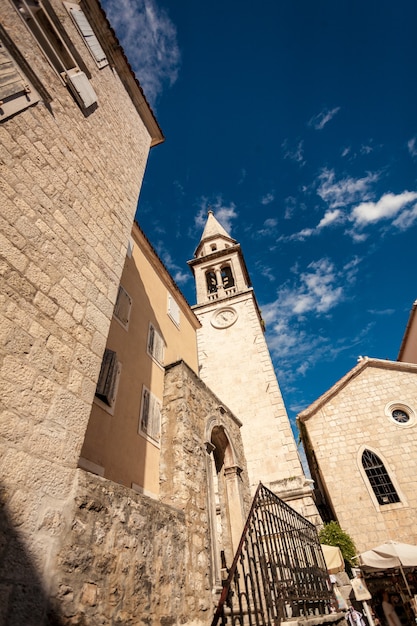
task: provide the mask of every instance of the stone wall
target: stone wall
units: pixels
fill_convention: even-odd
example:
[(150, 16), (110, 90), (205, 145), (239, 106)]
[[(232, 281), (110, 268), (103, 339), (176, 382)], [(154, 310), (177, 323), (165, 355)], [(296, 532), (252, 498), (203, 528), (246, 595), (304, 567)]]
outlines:
[[(192, 588), (186, 589), (186, 564), (189, 559), (189, 528), (184, 512), (134, 492), (127, 488), (78, 469), (78, 480), (74, 492), (71, 524), (58, 553), (53, 593), (55, 613), (60, 615), (61, 624), (106, 624), (117, 624), (130, 625), (191, 623), (187, 595), (192, 593)], [(198, 576), (199, 563), (195, 562), (192, 568)]]
[[(358, 553), (376, 546), (390, 539), (413, 544), (417, 543), (417, 533), (415, 521), (417, 510), (417, 365), (364, 358), (360, 363), (321, 398), (299, 416), (308, 436), (305, 440), (307, 454), (310, 458), (313, 477), (317, 474), (324, 484), (331, 504), (341, 526), (354, 540)], [(375, 453), (383, 462), (401, 502), (379, 504), (362, 467), (362, 454), (365, 448)], [(410, 413), (410, 421), (404, 424), (396, 423), (392, 417), (390, 407), (401, 406)]]
[[(189, 599), (191, 611), (201, 610), (209, 611), (213, 610), (212, 589), (215, 584), (212, 560), (218, 558), (220, 554), (214, 554), (212, 550), (224, 548), (228, 554), (230, 566), (233, 553), (232, 536), (225, 531), (222, 546), (211, 546), (213, 530), (210, 526), (210, 508), (213, 504), (213, 494), (209, 492), (211, 465), (207, 444), (210, 442), (211, 432), (215, 426), (222, 428), (227, 434), (233, 447), (236, 465), (241, 469), (238, 488), (241, 496), (242, 521), (250, 508), (251, 499), (245, 459), (240, 431), (240, 424), (229, 410), (223, 407), (220, 401), (185, 363), (181, 362), (167, 368), (165, 384), (161, 442), (160, 495), (162, 501), (184, 511), (191, 531), (189, 551), (186, 566), (187, 586), (196, 591)], [(201, 530), (197, 533), (193, 532), (193, 527)], [(195, 564), (199, 565), (196, 572)]]
[[(99, 71), (61, 1), (52, 0), (51, 4), (90, 72), (92, 85), (98, 97), (98, 107), (88, 115), (80, 109), (59, 77), (52, 69), (10, 1), (1, 0), (2, 25), (51, 97), (50, 104), (41, 102), (0, 123), (0, 190), (0, 279), (0, 469), (5, 525), (11, 533), (19, 531), (16, 541), (23, 555), (29, 552), (47, 596), (52, 581), (50, 564), (69, 523), (63, 513), (70, 499), (79, 454), (91, 408), (92, 402), (151, 139), (131, 99), (117, 74), (110, 65)], [(17, 567), (11, 572), (10, 565), (1, 569), (7, 595), (13, 585), (28, 584), (23, 570)], [(7, 564), (11, 548), (0, 547), (0, 561)], [(41, 532), (55, 520), (53, 534)]]

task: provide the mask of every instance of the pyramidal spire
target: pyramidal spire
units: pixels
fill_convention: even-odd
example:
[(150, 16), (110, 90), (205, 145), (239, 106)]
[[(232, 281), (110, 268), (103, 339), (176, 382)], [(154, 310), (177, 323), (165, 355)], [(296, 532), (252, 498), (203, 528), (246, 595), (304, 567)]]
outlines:
[(215, 217), (213, 211), (209, 208), (208, 213), (207, 221), (202, 235), (201, 240), (202, 241), (208, 238), (215, 237), (220, 235), (227, 238), (231, 239), (230, 235), (227, 232)]

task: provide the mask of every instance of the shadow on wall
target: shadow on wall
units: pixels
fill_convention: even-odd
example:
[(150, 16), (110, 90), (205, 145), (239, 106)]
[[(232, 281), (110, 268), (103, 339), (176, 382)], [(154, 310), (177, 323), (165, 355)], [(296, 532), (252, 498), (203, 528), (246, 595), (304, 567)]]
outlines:
[(63, 626), (61, 619), (52, 608), (49, 601), (34, 563), (18, 533), (11, 523), (4, 504), (3, 490), (0, 486), (0, 626)]

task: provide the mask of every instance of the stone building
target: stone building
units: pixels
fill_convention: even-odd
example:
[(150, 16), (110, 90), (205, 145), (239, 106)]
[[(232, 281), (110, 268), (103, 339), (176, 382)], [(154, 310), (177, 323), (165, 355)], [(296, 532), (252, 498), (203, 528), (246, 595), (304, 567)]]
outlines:
[(373, 548), (389, 539), (407, 543), (417, 543), (417, 531), (415, 523), (417, 512), (417, 365), (413, 363), (386, 361), (365, 357), (330, 389), (297, 417), (311, 473), (322, 499), (320, 509), (325, 520), (336, 519), (354, 540), (358, 553)]
[[(97, 383), (149, 149), (163, 141), (162, 132), (98, 2), (90, 0), (65, 5), (61, 0), (1, 0), (0, 54), (1, 240), (0, 402), (1, 406), (0, 431), (1, 525), (3, 539), (0, 544), (0, 622), (8, 624), (41, 624), (53, 614), (51, 598), (61, 596), (80, 598), (71, 586), (56, 588), (59, 554), (69, 532), (82, 528), (82, 522), (73, 523), (73, 508), (78, 497), (81, 472), (77, 467)], [(88, 579), (79, 582), (87, 602), (93, 602)]]
[[(243, 419), (217, 390), (199, 377), (199, 350), (195, 337), (201, 325), (136, 223), (132, 225), (149, 150), (163, 141), (163, 134), (97, 0), (68, 3), (61, 0), (0, 0), (2, 19), (0, 30), (1, 254), (0, 389), (0, 527), (0, 623), (8, 626), (98, 624), (209, 624), (213, 613), (213, 599), (221, 587), (221, 550), (230, 564), (250, 502), (245, 442), (241, 436)], [(264, 422), (264, 407), (257, 407), (261, 427), (277, 423), (278, 471), (274, 470), (271, 453), (267, 455), (265, 473), (260, 462), (258, 445), (251, 457), (251, 481), (262, 480), (308, 513), (311, 503), (263, 336), (261, 319), (238, 245), (225, 234), (234, 254), (227, 279), (242, 277), (239, 294), (225, 307), (238, 315), (257, 346), (253, 355), (266, 375), (257, 384), (271, 386), (262, 401), (274, 407)]]
[(242, 422), (242, 433), (252, 493), (260, 481), (304, 516), (317, 524), (319, 519), (312, 495), (311, 482), (305, 477), (264, 334), (264, 325), (240, 245), (225, 230), (210, 210), (206, 224), (193, 258), (189, 263), (195, 277), (197, 302), (193, 309), (201, 323), (201, 327), (197, 330), (200, 373), (202, 379), (226, 404)]

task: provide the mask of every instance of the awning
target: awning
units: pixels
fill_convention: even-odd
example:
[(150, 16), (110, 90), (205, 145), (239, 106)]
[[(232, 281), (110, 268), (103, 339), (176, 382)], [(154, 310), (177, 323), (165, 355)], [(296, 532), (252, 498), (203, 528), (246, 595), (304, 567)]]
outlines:
[(334, 574), (344, 570), (344, 562), (342, 554), (339, 547), (330, 546), (330, 545), (321, 544), (321, 546), (325, 560), (328, 573)]

